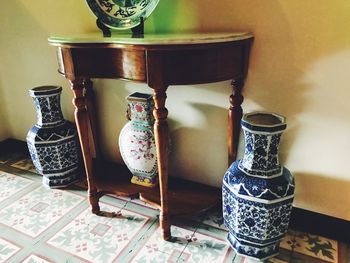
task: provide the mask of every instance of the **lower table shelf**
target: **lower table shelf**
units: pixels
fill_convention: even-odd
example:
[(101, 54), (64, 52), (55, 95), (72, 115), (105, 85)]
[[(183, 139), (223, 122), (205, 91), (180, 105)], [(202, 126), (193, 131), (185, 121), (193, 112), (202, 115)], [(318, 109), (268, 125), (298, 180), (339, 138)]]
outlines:
[[(153, 205), (159, 209), (161, 205), (159, 187), (150, 188), (133, 184), (130, 182), (132, 175), (125, 166), (118, 164), (96, 160), (94, 160), (94, 184), (99, 194), (113, 194), (121, 196), (138, 197), (142, 200)], [(169, 211), (171, 215), (183, 215), (200, 213), (213, 207), (219, 203), (221, 199), (221, 189), (203, 184), (174, 177), (169, 177), (168, 186), (168, 199)]]

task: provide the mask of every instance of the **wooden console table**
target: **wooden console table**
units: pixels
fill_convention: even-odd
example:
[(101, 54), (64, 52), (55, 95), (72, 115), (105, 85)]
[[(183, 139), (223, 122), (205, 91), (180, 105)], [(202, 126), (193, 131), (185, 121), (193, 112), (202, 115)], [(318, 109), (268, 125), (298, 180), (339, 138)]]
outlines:
[[(138, 196), (143, 200), (154, 205), (160, 209), (160, 223), (163, 237), (166, 241), (171, 237), (170, 230), (170, 215), (194, 213), (206, 210), (216, 204), (221, 199), (220, 189), (184, 180), (170, 178), (168, 184), (168, 157), (167, 153), (168, 139), (167, 110), (165, 106), (167, 96), (166, 92), (169, 85), (182, 85), (208, 83), (226, 80), (232, 80), (233, 91), (229, 98), (230, 102), (228, 124), (228, 164), (235, 160), (242, 113), (241, 104), (243, 100), (241, 93), (247, 72), (250, 49), (253, 36), (247, 33), (221, 33), (217, 34), (187, 34), (147, 35), (143, 38), (134, 38), (123, 36), (104, 38), (98, 35), (90, 35), (70, 37), (49, 37), (49, 43), (57, 47), (59, 67), (59, 72), (69, 80), (74, 95), (75, 117), (81, 145), (88, 184), (88, 190), (89, 200), (93, 213), (100, 213), (99, 198), (106, 193), (110, 193), (126, 196)], [(131, 174), (123, 167), (110, 165), (102, 162), (98, 155), (99, 151), (97, 140), (94, 98), (91, 78), (118, 78), (146, 83), (152, 89), (155, 106), (154, 114), (155, 120), (154, 128), (158, 159), (159, 187), (152, 189), (136, 185), (130, 183)]]

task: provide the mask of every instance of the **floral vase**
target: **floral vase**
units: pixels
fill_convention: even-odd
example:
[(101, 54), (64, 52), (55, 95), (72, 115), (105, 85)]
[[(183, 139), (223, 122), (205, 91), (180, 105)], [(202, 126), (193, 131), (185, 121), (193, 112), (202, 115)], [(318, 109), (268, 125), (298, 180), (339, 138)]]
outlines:
[(80, 151), (76, 129), (74, 124), (65, 120), (63, 117), (60, 104), (60, 96), (63, 88), (56, 86), (41, 86), (29, 90), (29, 94), (33, 99), (37, 115), (37, 122), (29, 131), (26, 138), (29, 151), (34, 165), (38, 173), (43, 175), (43, 184), (50, 188), (59, 188), (68, 186), (77, 180), (79, 176), (80, 160)]
[(237, 253), (257, 260), (263, 260), (275, 256), (278, 252), (280, 242), (288, 230), (289, 221), (291, 212), (295, 186), (293, 177), (289, 170), (280, 165), (278, 155), (280, 139), (283, 131), (286, 129), (286, 122), (284, 117), (274, 113), (254, 112), (255, 113), (244, 114), (241, 123), (245, 138), (245, 151), (243, 159), (235, 161), (229, 168), (225, 174), (223, 180), (222, 192), (223, 198), (223, 216), (225, 224), (229, 230), (228, 241)]
[(155, 141), (153, 128), (154, 120), (153, 114), (154, 104), (153, 99), (151, 94), (147, 94), (135, 92), (127, 97), (128, 105), (127, 116), (129, 121), (123, 128), (120, 133), (119, 140), (119, 146), (122, 158), (126, 165), (133, 175), (131, 182), (140, 185), (150, 187), (156, 186), (158, 181), (157, 158)]

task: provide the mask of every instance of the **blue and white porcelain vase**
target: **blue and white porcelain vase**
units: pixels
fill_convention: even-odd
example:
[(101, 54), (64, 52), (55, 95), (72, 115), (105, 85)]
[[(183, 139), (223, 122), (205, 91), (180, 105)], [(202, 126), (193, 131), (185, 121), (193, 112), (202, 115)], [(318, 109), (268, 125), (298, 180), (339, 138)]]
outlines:
[(286, 233), (288, 228), (294, 194), (294, 190), (295, 186), (293, 177), (289, 170), (282, 166), (279, 162), (278, 154), (281, 135), (286, 128), (286, 121), (284, 117), (274, 113), (258, 112), (243, 114), (241, 124), (245, 137), (245, 151), (243, 159), (235, 161), (229, 168), (225, 174), (223, 180), (222, 192), (223, 198), (223, 214), (224, 222), (229, 230), (228, 241), (237, 253), (257, 260), (263, 260), (276, 255), (279, 249), (279, 243)]
[(58, 86), (40, 86), (28, 91), (33, 100), (36, 109), (37, 117), (37, 122), (29, 131), (26, 138), (29, 151), (34, 165), (38, 173), (43, 175), (43, 184), (50, 188), (59, 188), (68, 186), (77, 180), (79, 176), (80, 160), (80, 149), (76, 129), (74, 124), (65, 120), (63, 117), (60, 104), (60, 97), (62, 88)]
[(131, 181), (132, 183), (148, 187), (153, 187), (157, 185), (158, 181), (157, 156), (153, 127), (154, 121), (153, 113), (154, 105), (152, 94), (147, 94), (135, 92), (127, 97), (128, 105), (127, 116), (129, 121), (122, 129), (119, 136), (119, 147), (122, 158), (126, 165), (133, 175)]

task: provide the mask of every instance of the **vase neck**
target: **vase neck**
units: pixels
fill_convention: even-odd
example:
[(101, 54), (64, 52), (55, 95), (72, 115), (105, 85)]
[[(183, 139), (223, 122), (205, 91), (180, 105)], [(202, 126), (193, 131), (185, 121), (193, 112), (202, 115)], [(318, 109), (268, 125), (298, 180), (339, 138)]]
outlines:
[(60, 96), (62, 89), (61, 87), (47, 86), (49, 87), (40, 87), (30, 90), (30, 96), (32, 97), (36, 110), (37, 117), (37, 121), (36, 125), (41, 127), (42, 126), (46, 127), (59, 125), (65, 122), (61, 109), (60, 102)]
[[(240, 169), (247, 174), (254, 176), (269, 177), (273, 177), (281, 174), (282, 168), (279, 162), (279, 155), (278, 157), (280, 140), (282, 134), (286, 127), (285, 118), (281, 116), (264, 113), (256, 113), (249, 116), (244, 116), (241, 122), (245, 138), (245, 151), (244, 156), (239, 165)], [(259, 116), (260, 120), (257, 120)]]
[(281, 133), (277, 134), (260, 134), (249, 132), (244, 129), (245, 140), (245, 144), (246, 144), (244, 156), (241, 161), (240, 166), (247, 172), (253, 175), (272, 176), (276, 174), (281, 172), (281, 167), (278, 155)]
[(153, 125), (154, 121), (153, 112), (154, 107), (154, 103), (152, 97), (153, 96), (149, 94), (135, 93), (127, 97), (128, 103), (128, 116), (131, 121), (137, 122), (141, 123), (145, 125)]

